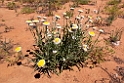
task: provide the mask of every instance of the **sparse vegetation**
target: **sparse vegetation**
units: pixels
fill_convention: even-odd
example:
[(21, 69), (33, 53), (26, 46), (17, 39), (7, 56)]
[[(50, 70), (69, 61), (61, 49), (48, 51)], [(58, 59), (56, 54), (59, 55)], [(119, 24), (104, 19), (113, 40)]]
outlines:
[(111, 5), (116, 5), (120, 3), (121, 3), (122, 0), (111, 0), (106, 4)]
[(115, 42), (120, 41), (123, 31), (123, 28), (120, 29), (112, 30), (110, 37), (110, 42)]
[(7, 8), (11, 10), (15, 10), (16, 8), (16, 4), (13, 2), (8, 2), (7, 4)]
[(28, 14), (36, 12), (35, 11), (35, 10), (29, 7), (24, 7), (23, 9), (22, 7), (21, 13), (24, 14)]

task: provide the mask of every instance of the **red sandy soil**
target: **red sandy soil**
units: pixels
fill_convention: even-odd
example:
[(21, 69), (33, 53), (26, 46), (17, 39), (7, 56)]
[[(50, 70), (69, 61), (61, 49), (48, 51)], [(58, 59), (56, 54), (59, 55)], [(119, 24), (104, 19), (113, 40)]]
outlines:
[[(16, 65), (8, 67), (7, 66), (7, 62), (3, 62), (5, 63), (0, 64), (0, 83), (95, 83), (96, 80), (102, 80), (102, 78), (105, 78), (110, 79), (109, 75), (102, 69), (100, 67), (96, 67), (92, 69), (85, 67), (80, 69), (82, 70), (80, 71), (75, 67), (74, 66), (74, 71), (69, 71), (67, 70), (61, 73), (59, 76), (55, 75), (50, 75), (53, 77), (51, 78), (46, 77), (48, 76), (40, 75), (42, 76), (38, 79), (34, 78), (34, 76), (36, 73), (37, 72), (33, 73), (33, 68), (30, 68), (22, 65), (18, 66)], [(0, 34), (2, 37), (3, 38), (12, 39), (14, 42), (14, 44), (19, 44), (14, 47), (18, 46), (20, 46), (22, 47), (22, 51), (25, 56), (26, 53), (27, 55), (26, 50), (31, 49), (33, 44), (34, 44), (34, 40), (32, 36), (30, 31), (29, 31), (25, 21), (33, 16), (35, 17), (38, 15), (36, 14), (31, 14), (27, 15), (23, 14), (19, 14), (20, 15), (16, 16), (17, 14), (14, 10), (9, 10), (5, 8), (0, 8), (0, 19), (0, 23), (4, 23), (1, 20), (3, 19), (6, 21), (4, 22), (7, 26), (12, 26), (15, 28), (10, 31), (6, 33), (4, 33), (4, 28), (2, 27), (0, 27), (0, 32), (3, 32)], [(108, 72), (116, 74), (116, 72), (112, 69), (115, 69), (117, 65), (118, 66), (124, 66), (124, 63), (120, 64), (117, 64), (117, 62), (115, 62), (111, 56), (107, 55), (105, 57), (111, 61), (106, 61), (99, 64), (99, 66), (100, 66), (107, 69)], [(106, 26), (99, 27), (101, 28), (108, 32), (116, 28), (119, 28), (124, 27), (124, 19), (120, 18), (117, 18), (112, 24), (112, 25), (108, 27)], [(121, 58), (123, 61), (124, 59), (124, 34), (122, 34), (121, 43), (120, 45), (113, 48), (115, 50), (115, 54), (112, 55)], [(99, 0), (97, 4), (94, 6), (85, 6), (92, 9), (97, 8), (104, 5), (107, 0)], [(56, 12), (58, 15), (62, 15), (62, 13), (66, 10), (59, 10)], [(101, 40), (107, 36), (103, 34), (100, 39), (102, 39)], [(105, 83), (109, 83), (109, 81), (107, 80), (103, 82)], [(101, 81), (97, 81), (96, 83), (102, 83)], [(67, 7), (68, 3), (64, 6)], [(81, 8), (76, 8), (76, 10), (80, 9)], [(43, 16), (42, 14), (41, 16)], [(82, 9), (82, 6), (81, 7)]]

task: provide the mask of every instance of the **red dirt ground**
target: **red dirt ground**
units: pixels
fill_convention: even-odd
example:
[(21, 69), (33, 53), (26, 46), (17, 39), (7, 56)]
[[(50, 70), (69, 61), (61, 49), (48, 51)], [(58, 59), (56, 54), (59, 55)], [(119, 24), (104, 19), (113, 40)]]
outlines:
[[(16, 65), (9, 67), (7, 67), (7, 62), (3, 62), (5, 63), (0, 64), (0, 83), (95, 83), (96, 80), (102, 80), (102, 78), (106, 78), (110, 79), (109, 75), (102, 69), (100, 67), (96, 67), (92, 69), (85, 67), (80, 70), (82, 71), (77, 71), (79, 70), (75, 67), (74, 66), (74, 71), (69, 71), (67, 70), (63, 72), (58, 76), (54, 75), (50, 75), (53, 77), (51, 78), (49, 78), (46, 76), (41, 75), (41, 78), (37, 79), (33, 78), (36, 73), (32, 73), (33, 71), (33, 69), (22, 65), (18, 66)], [(1, 33), (2, 38), (12, 39), (16, 45), (17, 42), (19, 44), (15, 46), (20, 46), (22, 47), (22, 51), (25, 56), (26, 53), (27, 55), (26, 50), (31, 49), (33, 44), (34, 44), (34, 40), (27, 26), (25, 21), (33, 16), (35, 17), (38, 15), (36, 14), (31, 14), (27, 15), (23, 14), (19, 14), (20, 15), (16, 16), (17, 14), (14, 10), (9, 10), (5, 8), (0, 8), (0, 19), (0, 23), (4, 23), (1, 20), (3, 19), (6, 21), (4, 22), (7, 26), (13, 26), (14, 28), (9, 32), (5, 33)], [(118, 66), (124, 66), (124, 63), (120, 64), (114, 61), (112, 57), (108, 55), (108, 56), (106, 55), (107, 58), (111, 60), (110, 61), (106, 61), (99, 64), (99, 66), (103, 66), (102, 67), (107, 69), (108, 72), (116, 74), (116, 72), (112, 69), (115, 69), (117, 65)], [(108, 32), (114, 29), (115, 29), (115, 27), (119, 28), (124, 27), (124, 19), (120, 18), (117, 18), (112, 24), (112, 25), (108, 27), (106, 26), (102, 26), (101, 28)], [(121, 43), (119, 46), (114, 47), (115, 52), (116, 53), (112, 55), (121, 58), (123, 61), (124, 59), (124, 34), (122, 34)], [(85, 6), (92, 9), (97, 8), (100, 6), (105, 5), (105, 2), (108, 0), (99, 0), (97, 4), (94, 6)], [(59, 10), (56, 12), (58, 15), (62, 15), (62, 13), (66, 10)], [(2, 27), (0, 27), (0, 32), (4, 32), (4, 28)], [(103, 34), (101, 38), (100, 38), (101, 40), (107, 36)], [(109, 81), (107, 80), (103, 83), (109, 83)], [(102, 83), (101, 81), (97, 81), (96, 83)], [(68, 8), (68, 7), (66, 3), (65, 7)], [(78, 8), (75, 9), (78, 10)], [(42, 14), (41, 16), (43, 16)]]

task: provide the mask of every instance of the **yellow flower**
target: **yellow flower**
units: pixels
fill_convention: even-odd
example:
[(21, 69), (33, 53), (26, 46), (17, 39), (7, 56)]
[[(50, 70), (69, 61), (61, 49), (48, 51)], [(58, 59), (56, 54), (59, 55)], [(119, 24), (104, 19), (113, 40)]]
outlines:
[(16, 47), (15, 50), (15, 52), (19, 52), (23, 49), (20, 47)]
[(27, 20), (26, 23), (28, 23), (28, 24), (33, 22), (31, 20)]
[(56, 38), (52, 41), (56, 44), (58, 44), (62, 41), (61, 40), (60, 38)]
[(91, 36), (95, 36), (95, 33), (93, 31), (89, 31), (89, 35)]
[(44, 67), (45, 63), (45, 61), (46, 60), (43, 59), (39, 60), (39, 62), (37, 64), (38, 67)]
[(49, 26), (50, 24), (50, 23), (46, 21), (42, 23), (44, 24), (42, 25)]

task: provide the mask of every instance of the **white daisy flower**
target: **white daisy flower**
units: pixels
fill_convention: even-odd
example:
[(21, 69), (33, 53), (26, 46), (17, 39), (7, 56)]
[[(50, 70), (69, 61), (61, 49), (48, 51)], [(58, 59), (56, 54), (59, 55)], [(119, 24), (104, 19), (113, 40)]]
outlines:
[(58, 15), (55, 15), (56, 20), (57, 19), (58, 19), (62, 18)]
[(68, 14), (65, 12), (62, 14), (65, 16)]
[(73, 32), (72, 29), (73, 28), (69, 28), (68, 30), (71, 34)]
[(100, 34), (101, 33), (104, 33), (104, 30), (103, 29), (99, 29)]
[(93, 31), (89, 31), (89, 35), (91, 36), (95, 36), (95, 33)]
[(88, 47), (85, 43), (83, 46), (83, 49), (84, 51), (88, 51)]
[(93, 20), (90, 19), (89, 22), (92, 23), (93, 23)]
[(52, 38), (52, 34), (48, 33), (47, 36), (48, 38)]
[(83, 13), (83, 10), (79, 9), (81, 10), (78, 10), (79, 13)]
[(67, 19), (69, 19), (69, 16), (64, 17)]
[(32, 27), (36, 25), (34, 23), (30, 23), (29, 26)]
[(61, 43), (61, 39), (60, 38), (56, 38), (53, 40), (54, 44), (60, 44)]
[(33, 22), (31, 20), (27, 20), (26, 23), (29, 24)]
[(57, 54), (57, 50), (53, 50), (54, 55), (56, 52)]
[(71, 7), (70, 10), (74, 10), (76, 8)]
[(73, 30), (79, 29), (78, 28), (77, 24), (73, 24), (72, 27)]
[(74, 36), (72, 36), (72, 39), (76, 39), (76, 37)]
[(82, 18), (78, 16), (77, 15), (76, 19), (79, 20)]
[(120, 41), (115, 41), (117, 42), (112, 42), (113, 45), (118, 46), (120, 45)]
[(97, 30), (97, 27), (93, 27), (92, 26), (93, 30)]
[(63, 57), (63, 61), (66, 61), (65, 57), (64, 59)]
[(86, 17), (82, 15), (81, 18), (84, 19)]
[(50, 24), (50, 23), (46, 21), (44, 22), (43, 23), (44, 26), (49, 26)]

